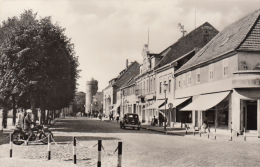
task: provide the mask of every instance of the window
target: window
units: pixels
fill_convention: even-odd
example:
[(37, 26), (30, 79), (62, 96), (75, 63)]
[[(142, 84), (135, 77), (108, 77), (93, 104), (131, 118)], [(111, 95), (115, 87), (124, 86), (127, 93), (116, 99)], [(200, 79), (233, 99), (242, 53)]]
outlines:
[(152, 80), (151, 78), (150, 83), (150, 92), (152, 92), (153, 85)]
[(196, 69), (196, 82), (199, 83), (200, 83), (200, 68)]
[(209, 80), (213, 80), (214, 76), (214, 64), (210, 64), (209, 67)]
[(185, 87), (186, 85), (186, 74), (183, 74), (182, 77), (182, 86)]
[(191, 72), (190, 70), (187, 74), (187, 86), (190, 86), (191, 84)]
[(154, 77), (154, 84), (153, 87), (154, 85), (153, 90), (154, 92), (156, 89), (155, 85), (156, 87), (155, 79)]
[(171, 92), (171, 80), (169, 80), (168, 89), (169, 92)]
[(159, 88), (160, 90), (159, 91), (161, 95), (162, 92), (162, 82), (160, 82), (160, 86)]
[(178, 87), (181, 88), (181, 76), (179, 76), (178, 79)]
[(139, 95), (142, 95), (142, 83), (140, 83), (140, 86)]
[(143, 86), (144, 86), (143, 89), (143, 96), (145, 93), (145, 80)]
[(222, 72), (223, 76), (224, 77), (228, 76), (228, 58), (225, 59), (223, 59), (222, 61), (222, 65), (223, 69), (222, 67), (223, 74)]
[(149, 80), (147, 80), (147, 93), (149, 93)]

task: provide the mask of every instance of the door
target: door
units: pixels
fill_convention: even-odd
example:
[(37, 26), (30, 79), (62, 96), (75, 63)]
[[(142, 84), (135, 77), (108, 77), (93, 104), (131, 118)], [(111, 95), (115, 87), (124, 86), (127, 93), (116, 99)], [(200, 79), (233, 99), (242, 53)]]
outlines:
[(255, 101), (253, 102), (248, 102), (247, 105), (247, 129), (250, 130), (257, 130), (257, 102)]

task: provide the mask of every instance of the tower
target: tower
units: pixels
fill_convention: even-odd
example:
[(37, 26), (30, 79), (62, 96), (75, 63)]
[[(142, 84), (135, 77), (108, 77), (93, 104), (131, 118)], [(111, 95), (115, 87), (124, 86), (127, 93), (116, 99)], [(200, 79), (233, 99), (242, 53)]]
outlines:
[(95, 96), (97, 92), (98, 88), (98, 81), (93, 79), (92, 77), (89, 82), (88, 80), (86, 83), (86, 98), (85, 109), (85, 113), (91, 112), (92, 111), (93, 101), (93, 96)]

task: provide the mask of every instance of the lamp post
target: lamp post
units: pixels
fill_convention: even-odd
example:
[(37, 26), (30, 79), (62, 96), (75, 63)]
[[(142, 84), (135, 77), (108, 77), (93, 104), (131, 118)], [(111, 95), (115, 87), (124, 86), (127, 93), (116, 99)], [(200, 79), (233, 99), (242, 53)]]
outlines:
[(167, 104), (166, 94), (168, 86), (168, 84), (164, 83), (164, 87), (165, 97), (165, 106), (164, 119), (164, 129), (166, 132), (166, 102)]

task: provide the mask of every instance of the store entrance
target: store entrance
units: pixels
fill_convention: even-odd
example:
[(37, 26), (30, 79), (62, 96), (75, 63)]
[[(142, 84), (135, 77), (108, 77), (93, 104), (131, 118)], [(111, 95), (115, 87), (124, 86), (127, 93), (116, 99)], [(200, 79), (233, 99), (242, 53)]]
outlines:
[(250, 130), (257, 130), (257, 102), (255, 101), (251, 101), (249, 102), (248, 100), (247, 105), (247, 129)]

